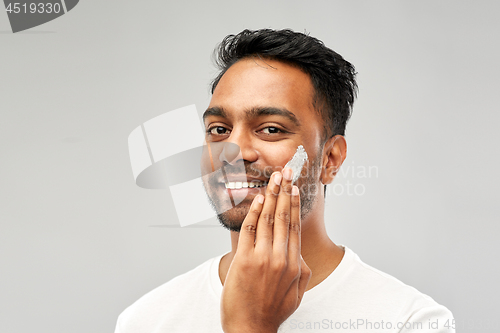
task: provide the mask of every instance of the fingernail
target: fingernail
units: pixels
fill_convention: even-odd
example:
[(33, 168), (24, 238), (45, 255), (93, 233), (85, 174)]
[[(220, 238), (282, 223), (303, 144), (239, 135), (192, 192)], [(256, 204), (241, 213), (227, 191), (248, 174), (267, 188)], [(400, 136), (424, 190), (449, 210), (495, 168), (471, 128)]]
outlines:
[(292, 178), (293, 174), (292, 169), (287, 167), (287, 168), (284, 169), (283, 175), (286, 180), (292, 180)]
[(274, 181), (276, 185), (280, 185), (282, 178), (281, 172), (280, 174), (279, 172), (275, 174), (274, 177)]
[(297, 186), (294, 185), (292, 189), (292, 195), (294, 195), (294, 196), (299, 194), (299, 190)]
[(259, 204), (262, 204), (264, 201), (264, 196), (263, 196), (259, 194), (257, 197), (257, 202), (258, 200)]

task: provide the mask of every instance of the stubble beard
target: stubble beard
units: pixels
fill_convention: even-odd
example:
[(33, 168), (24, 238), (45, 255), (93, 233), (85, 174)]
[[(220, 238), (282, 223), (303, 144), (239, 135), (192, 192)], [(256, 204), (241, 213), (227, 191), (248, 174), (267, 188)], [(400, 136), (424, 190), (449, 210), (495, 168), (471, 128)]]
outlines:
[[(214, 184), (215, 175), (209, 178), (206, 185), (204, 182), (204, 186), (212, 208), (216, 211), (218, 220), (223, 227), (231, 231), (240, 232), (242, 223), (247, 215), (251, 205), (251, 200), (247, 199), (234, 207), (233, 207), (224, 211), (222, 202), (209, 190), (210, 184)], [(320, 171), (321, 156), (319, 153), (316, 158), (307, 167), (307, 172), (299, 178), (296, 185), (299, 187), (301, 212), (301, 220), (304, 220), (312, 210), (317, 199), (317, 194), (319, 190), (317, 178)], [(256, 172), (256, 169), (254, 169), (250, 166), (245, 165), (248, 175)]]

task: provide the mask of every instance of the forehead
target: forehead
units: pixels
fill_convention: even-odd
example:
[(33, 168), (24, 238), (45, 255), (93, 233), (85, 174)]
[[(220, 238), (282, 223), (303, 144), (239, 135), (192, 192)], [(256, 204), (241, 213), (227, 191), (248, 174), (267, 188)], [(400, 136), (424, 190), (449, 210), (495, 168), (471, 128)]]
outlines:
[(209, 107), (217, 107), (222, 108), (231, 116), (235, 113), (260, 107), (274, 107), (289, 110), (299, 117), (314, 111), (313, 99), (314, 91), (309, 75), (296, 67), (279, 61), (253, 57), (241, 60), (230, 67), (222, 77), (214, 91)]

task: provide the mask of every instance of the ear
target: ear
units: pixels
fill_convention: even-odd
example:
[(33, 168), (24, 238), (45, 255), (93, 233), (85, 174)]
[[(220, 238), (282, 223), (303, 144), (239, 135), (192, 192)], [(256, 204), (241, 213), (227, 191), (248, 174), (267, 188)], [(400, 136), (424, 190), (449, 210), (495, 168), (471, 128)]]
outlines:
[(344, 136), (340, 135), (336, 135), (329, 139), (325, 144), (323, 150), (323, 154), (321, 175), (320, 179), (323, 185), (331, 184), (334, 179), (346, 157), (347, 149), (347, 144)]

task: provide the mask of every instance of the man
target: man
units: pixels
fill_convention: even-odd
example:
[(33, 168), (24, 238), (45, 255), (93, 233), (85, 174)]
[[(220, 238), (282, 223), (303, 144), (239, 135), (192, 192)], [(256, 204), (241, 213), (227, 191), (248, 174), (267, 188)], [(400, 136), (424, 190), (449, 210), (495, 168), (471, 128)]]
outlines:
[[(427, 296), (392, 277), (365, 264), (348, 247), (336, 245), (326, 234), (324, 217), (325, 186), (332, 182), (346, 155), (345, 127), (350, 115), (356, 92), (355, 71), (352, 65), (315, 38), (288, 30), (265, 30), (246, 31), (225, 38), (219, 47), (218, 61), (221, 71), (212, 84), (212, 99), (204, 115), (207, 144), (234, 144), (240, 148), (240, 158), (223, 158), (224, 178), (219, 171), (205, 181), (206, 190), (222, 224), (231, 231), (232, 250), (228, 254), (212, 259), (150, 292), (124, 311), (118, 319), (116, 333), (135, 332), (321, 332), (327, 331), (396, 332), (455, 332), (451, 312)], [(309, 155), (297, 183), (292, 183), (292, 170), (284, 167), (301, 144)], [(222, 208), (224, 199), (228, 196), (240, 203), (229, 209)], [(236, 172), (237, 159), (244, 165), (244, 172)]]

